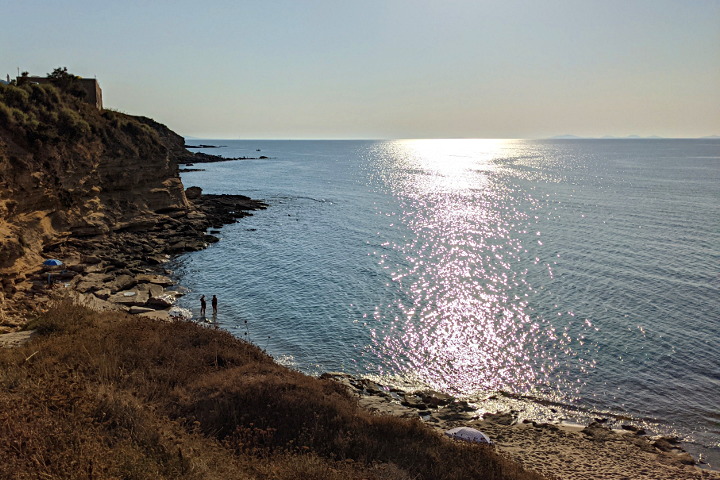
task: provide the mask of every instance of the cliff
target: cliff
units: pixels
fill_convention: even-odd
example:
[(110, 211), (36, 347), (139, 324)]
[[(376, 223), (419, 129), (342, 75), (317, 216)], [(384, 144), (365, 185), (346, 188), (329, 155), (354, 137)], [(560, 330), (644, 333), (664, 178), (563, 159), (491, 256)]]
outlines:
[(183, 138), (151, 119), (133, 116), (110, 110), (100, 111), (52, 85), (27, 84), (22, 86), (0, 85), (0, 276), (1, 280), (0, 305), (17, 293), (19, 287), (28, 276), (39, 268), (47, 252), (65, 240), (103, 236), (119, 232), (149, 230), (161, 223), (185, 217), (195, 210), (186, 198), (178, 172), (177, 159), (192, 154), (185, 150)]

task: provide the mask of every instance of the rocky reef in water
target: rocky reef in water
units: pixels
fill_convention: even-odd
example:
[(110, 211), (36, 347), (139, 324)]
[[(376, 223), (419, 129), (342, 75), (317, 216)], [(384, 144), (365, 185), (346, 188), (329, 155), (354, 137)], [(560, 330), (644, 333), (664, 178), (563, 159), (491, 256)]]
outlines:
[[(148, 266), (160, 264), (171, 254), (199, 249), (216, 240), (205, 231), (247, 214), (248, 209), (263, 208), (264, 204), (240, 196), (215, 198), (202, 195), (198, 188), (186, 195), (177, 165), (195, 156), (185, 149), (183, 138), (165, 126), (151, 119), (110, 110), (100, 110), (54, 85), (27, 84), (22, 86), (0, 84), (0, 330), (11, 330), (20, 325), (31, 311), (51, 296), (49, 279), (54, 278), (66, 286), (88, 285), (83, 279), (92, 275), (117, 288), (138, 284), (137, 276), (163, 273), (148, 270)], [(65, 264), (60, 271), (47, 271), (41, 266), (45, 258), (61, 258)]]

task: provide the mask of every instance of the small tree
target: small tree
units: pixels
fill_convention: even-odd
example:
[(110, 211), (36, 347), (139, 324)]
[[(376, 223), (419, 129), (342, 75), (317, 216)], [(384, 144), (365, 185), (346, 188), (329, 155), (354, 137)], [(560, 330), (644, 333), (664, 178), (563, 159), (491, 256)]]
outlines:
[(67, 67), (58, 67), (53, 70), (52, 73), (47, 74), (47, 78), (58, 80), (72, 80), (80, 78), (68, 72)]
[(80, 77), (68, 72), (67, 67), (57, 67), (52, 72), (47, 74), (47, 78), (53, 80), (53, 83), (63, 90), (77, 97), (82, 98), (86, 96), (86, 92), (77, 84)]

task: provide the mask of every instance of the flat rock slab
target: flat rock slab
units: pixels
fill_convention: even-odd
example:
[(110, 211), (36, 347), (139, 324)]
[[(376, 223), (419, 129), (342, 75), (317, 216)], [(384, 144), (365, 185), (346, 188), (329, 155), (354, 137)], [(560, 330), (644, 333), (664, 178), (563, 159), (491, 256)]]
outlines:
[(85, 306), (93, 310), (99, 311), (116, 310), (122, 310), (126, 311), (127, 307), (110, 302), (97, 297), (92, 294), (87, 294), (75, 293), (75, 297), (78, 304)]
[(119, 292), (107, 298), (109, 302), (129, 307), (132, 306), (144, 306), (148, 301), (150, 297), (148, 293), (136, 289), (132, 290), (128, 290)]
[(30, 331), (26, 331), (14, 332), (0, 335), (0, 348), (7, 348), (16, 347), (22, 345), (30, 340), (36, 331), (32, 330)]
[(164, 287), (172, 286), (174, 283), (169, 277), (161, 275), (141, 274), (135, 277), (138, 283), (148, 283), (158, 285)]
[(127, 275), (118, 275), (113, 281), (106, 283), (106, 287), (110, 289), (111, 291), (116, 292), (129, 289), (135, 286), (137, 282), (133, 276)]
[(150, 298), (158, 297), (164, 294), (164, 290), (163, 287), (157, 284), (147, 283), (142, 283), (138, 285), (132, 290), (136, 290), (139, 292), (143, 292), (148, 294)]

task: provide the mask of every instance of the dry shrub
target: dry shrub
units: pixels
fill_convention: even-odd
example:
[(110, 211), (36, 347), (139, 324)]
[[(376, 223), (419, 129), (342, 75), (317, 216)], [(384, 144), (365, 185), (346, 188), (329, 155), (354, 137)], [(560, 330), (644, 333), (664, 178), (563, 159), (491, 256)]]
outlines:
[(87, 329), (92, 326), (95, 320), (95, 313), (87, 309), (80, 308), (67, 299), (60, 299), (53, 302), (48, 310), (42, 313), (28, 323), (25, 328), (27, 330), (36, 330), (38, 334), (45, 335), (56, 333), (63, 333), (72, 334)]
[(199, 479), (271, 478), (276, 479), (428, 479), (449, 480), (474, 478), (531, 480), (540, 478), (497, 456), (490, 448), (447, 441), (420, 422), (372, 415), (360, 408), (338, 384), (328, 380), (318, 380), (280, 366), (259, 349), (226, 333), (190, 323), (165, 323), (113, 313), (98, 314), (68, 302), (61, 302), (37, 320), (36, 325), (48, 334), (23, 347), (0, 351), (0, 437), (9, 441), (0, 442), (0, 479), (50, 478)]

